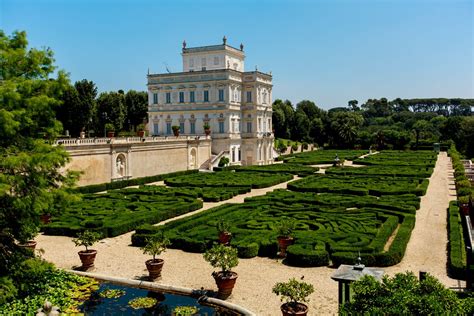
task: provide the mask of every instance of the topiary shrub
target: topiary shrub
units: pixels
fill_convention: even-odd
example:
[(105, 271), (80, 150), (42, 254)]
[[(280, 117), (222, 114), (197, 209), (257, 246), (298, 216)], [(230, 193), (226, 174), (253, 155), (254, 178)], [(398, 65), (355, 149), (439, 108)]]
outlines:
[(286, 256), (287, 263), (293, 266), (306, 267), (310, 267), (325, 266), (329, 265), (329, 256), (328, 252), (324, 248), (324, 243), (322, 247), (314, 247), (313, 245), (303, 244), (296, 244), (294, 245), (290, 245), (287, 249), (287, 258)]

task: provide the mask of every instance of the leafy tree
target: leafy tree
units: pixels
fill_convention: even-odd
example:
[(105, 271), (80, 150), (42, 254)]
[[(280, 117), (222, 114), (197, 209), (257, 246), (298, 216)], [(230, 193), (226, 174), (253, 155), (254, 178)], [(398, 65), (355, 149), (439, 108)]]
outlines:
[(419, 120), (413, 125), (413, 129), (415, 133), (416, 141), (415, 147), (418, 148), (419, 141), (422, 134), (422, 133), (427, 131), (431, 128), (431, 124), (428, 121), (424, 120)]
[(358, 107), (358, 101), (356, 100), (352, 100), (348, 101), (348, 107), (350, 110), (355, 112), (360, 111), (360, 107)]
[(276, 127), (274, 122), (275, 131), (277, 134), (277, 128), (279, 129), (278, 132), (277, 137), (280, 137), (288, 139), (292, 139), (291, 131), (293, 127), (295, 112), (293, 106), (289, 100), (283, 101), (278, 99), (273, 102), (273, 111), (282, 110), (279, 114), (283, 113), (285, 117), (276, 118), (277, 120), (280, 119), (280, 120), (284, 118), (283, 124)]
[(97, 104), (96, 100), (97, 96), (97, 88), (94, 82), (83, 79), (83, 80), (75, 82), (74, 86), (78, 94), (80, 103), (79, 108), (81, 112), (78, 117), (81, 125), (81, 130), (84, 126), (88, 130), (97, 126)]
[(57, 110), (57, 117), (63, 124), (64, 131), (68, 130), (71, 135), (75, 137), (79, 136), (81, 131), (89, 130), (97, 124), (96, 115), (96, 103), (97, 89), (95, 85), (92, 81), (84, 80), (75, 82), (74, 86), (69, 86), (65, 91), (61, 97), (62, 105)]
[(132, 128), (132, 126), (136, 127), (141, 124), (145, 121), (147, 117), (148, 105), (148, 98), (147, 93), (142, 91), (138, 92), (134, 90), (129, 90), (125, 95), (126, 117), (127, 127), (130, 131)]
[(425, 280), (419, 281), (412, 272), (398, 273), (392, 278), (385, 276), (381, 282), (370, 276), (366, 276), (352, 284), (352, 301), (343, 305), (341, 312), (342, 315), (457, 315), (472, 314), (472, 298), (463, 300), (460, 300), (453, 291), (447, 289), (435, 278), (428, 274)]
[(292, 130), (292, 139), (297, 140), (308, 140), (309, 138), (310, 125), (310, 121), (308, 117), (304, 111), (300, 110), (298, 110), (295, 115), (294, 122)]
[(474, 157), (474, 116), (469, 116), (471, 117), (464, 117), (462, 121), (460, 126), (461, 128), (461, 137), (459, 142), (463, 151), (469, 159)]
[(110, 123), (114, 125), (116, 131), (120, 131), (123, 126), (126, 114), (126, 111), (124, 99), (124, 94), (116, 92), (105, 92), (100, 94), (97, 101), (98, 107), (98, 118), (100, 125), (101, 130), (105, 129), (104, 128), (105, 124)]
[(57, 119), (62, 122), (63, 128), (63, 134), (68, 133), (74, 137), (78, 137), (82, 127), (80, 122), (76, 119), (78, 114), (80, 111), (80, 102), (79, 95), (77, 91), (74, 86), (68, 85), (64, 92), (60, 98), (62, 102), (61, 106), (58, 107), (56, 111)]
[(283, 138), (287, 136), (287, 130), (285, 118), (285, 115), (282, 109), (278, 108), (277, 107), (274, 111), (273, 109), (272, 117), (272, 121), (273, 127), (275, 131), (275, 137), (279, 138)]
[(51, 209), (63, 207), (72, 196), (68, 194), (68, 190), (78, 175), (71, 172), (59, 172), (68, 161), (68, 153), (60, 146), (51, 146), (52, 142), (62, 129), (61, 123), (56, 120), (55, 110), (60, 104), (60, 98), (70, 84), (64, 71), (59, 71), (56, 78), (50, 77), (55, 68), (53, 64), (53, 53), (50, 49), (38, 50), (33, 48), (29, 50), (25, 32), (15, 32), (9, 37), (0, 31), (1, 56), (0, 61), (0, 105), (0, 189), (0, 251), (0, 276), (14, 269), (14, 263), (22, 259), (21, 251), (16, 245), (15, 241), (24, 242), (33, 237), (38, 230), (40, 214)]
[(332, 146), (345, 148), (348, 147), (353, 147), (358, 131), (362, 125), (364, 121), (363, 117), (359, 114), (354, 112), (337, 112), (330, 116), (330, 130), (331, 142)]
[(366, 103), (361, 106), (365, 110), (364, 115), (367, 117), (383, 117), (388, 116), (392, 114), (393, 110), (392, 104), (390, 104), (386, 98), (381, 98), (380, 100), (376, 99), (369, 99)]

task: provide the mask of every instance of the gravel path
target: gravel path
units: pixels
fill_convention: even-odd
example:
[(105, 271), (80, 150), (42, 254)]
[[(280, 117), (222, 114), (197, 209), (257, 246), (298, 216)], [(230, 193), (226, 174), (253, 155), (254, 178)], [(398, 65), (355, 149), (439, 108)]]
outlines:
[[(250, 259), (240, 259), (239, 267), (233, 268), (239, 275), (233, 294), (228, 301), (244, 306), (260, 315), (281, 315), (279, 298), (272, 293), (271, 288), (276, 282), (285, 281), (292, 277), (300, 278), (304, 274), (304, 279), (314, 285), (315, 293), (309, 297), (310, 315), (337, 315), (337, 284), (329, 278), (335, 270), (327, 267), (301, 268), (286, 266), (279, 260), (257, 257)], [(436, 276), (447, 286), (458, 287), (461, 283), (446, 276), (446, 246), (447, 242), (446, 221), (446, 211), (449, 201), (456, 198), (453, 191), (452, 167), (446, 153), (441, 153), (430, 181), (426, 196), (422, 197), (421, 208), (417, 213), (417, 221), (403, 261), (399, 264), (384, 270), (390, 275), (408, 270), (415, 271), (424, 270)], [(148, 257), (142, 254), (139, 248), (130, 247), (131, 232), (117, 237), (104, 239), (94, 247), (98, 252), (95, 268), (92, 272), (114, 276), (132, 278), (140, 278), (147, 275), (144, 263)], [(194, 288), (217, 289), (211, 275), (213, 268), (202, 259), (202, 254), (188, 253), (179, 250), (169, 249), (160, 257), (166, 260), (160, 283)], [(79, 249), (75, 248), (69, 237), (39, 235), (36, 239), (40, 248), (44, 249), (44, 258), (62, 268), (69, 269), (80, 264), (77, 253)], [(245, 197), (262, 195), (277, 188), (286, 188), (286, 182), (273, 187), (255, 190), (227, 201), (216, 203), (204, 203), (204, 207), (194, 213), (225, 203), (242, 203)]]

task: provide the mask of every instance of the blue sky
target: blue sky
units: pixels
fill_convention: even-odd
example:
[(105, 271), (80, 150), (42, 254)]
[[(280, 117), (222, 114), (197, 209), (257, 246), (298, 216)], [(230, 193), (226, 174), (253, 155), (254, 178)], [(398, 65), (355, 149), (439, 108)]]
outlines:
[(30, 45), (36, 47), (49, 46), (55, 51), (56, 64), (70, 73), (71, 81), (84, 79), (93, 80), (101, 91), (128, 89), (145, 90), (147, 68), (153, 73), (165, 72), (165, 62), (172, 71), (181, 71), (181, 43), (185, 39), (189, 47), (221, 43), (223, 35), (227, 36), (228, 44), (238, 47), (242, 41), (245, 46), (247, 70), (272, 71), (274, 78), (274, 98), (288, 99), (295, 103), (303, 99), (313, 100), (321, 107), (347, 106), (347, 100), (356, 99), (361, 103), (370, 98), (461, 97), (474, 99), (474, 38), (474, 1), (370, 0), (338, 0), (316, 1), (289, 0), (257, 1), (182, 1), (66, 0), (62, 1), (42, 0), (0, 0), (0, 27), (8, 34), (15, 30), (27, 30)]

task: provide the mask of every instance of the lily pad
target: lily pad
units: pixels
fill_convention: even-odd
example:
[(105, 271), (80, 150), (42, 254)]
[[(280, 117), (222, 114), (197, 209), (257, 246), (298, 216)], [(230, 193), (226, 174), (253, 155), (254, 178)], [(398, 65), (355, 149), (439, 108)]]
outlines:
[(159, 301), (154, 298), (148, 297), (140, 297), (130, 300), (128, 303), (129, 306), (135, 309), (146, 308), (151, 308), (155, 306), (157, 303)]
[(116, 289), (106, 289), (99, 294), (102, 298), (118, 298), (124, 295), (125, 295), (126, 292), (124, 290)]
[(196, 314), (199, 310), (197, 307), (193, 306), (177, 306), (173, 311), (175, 316), (190, 316)]

